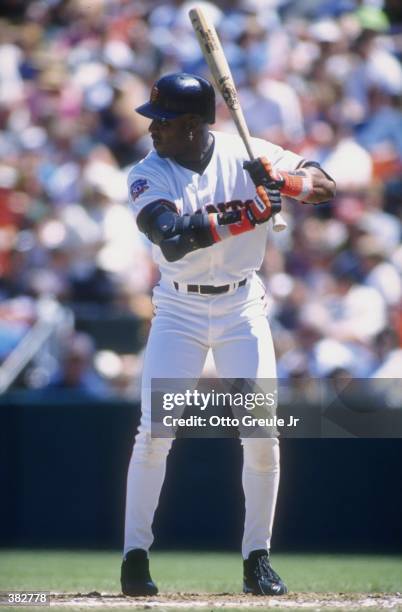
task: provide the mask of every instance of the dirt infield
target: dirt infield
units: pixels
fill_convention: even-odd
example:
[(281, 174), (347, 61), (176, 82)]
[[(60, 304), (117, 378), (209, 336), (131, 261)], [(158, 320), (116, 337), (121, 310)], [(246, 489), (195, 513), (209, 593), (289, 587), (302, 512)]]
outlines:
[(192, 593), (166, 593), (153, 597), (125, 598), (121, 594), (92, 592), (87, 594), (57, 593), (51, 593), (51, 607), (65, 607), (81, 609), (92, 608), (124, 608), (165, 610), (171, 608), (203, 609), (248, 608), (273, 609), (277, 608), (297, 610), (323, 610), (328, 609), (349, 610), (362, 609), (402, 611), (402, 594), (374, 594), (344, 593), (293, 593), (279, 598), (269, 597), (254, 597), (241, 594), (222, 593), (218, 594)]

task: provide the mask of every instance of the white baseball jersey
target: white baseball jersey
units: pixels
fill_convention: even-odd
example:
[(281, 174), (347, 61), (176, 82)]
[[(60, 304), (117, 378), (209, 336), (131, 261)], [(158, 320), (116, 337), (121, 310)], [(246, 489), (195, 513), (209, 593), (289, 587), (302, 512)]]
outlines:
[[(215, 139), (214, 152), (208, 165), (201, 175), (194, 171), (186, 168), (169, 158), (160, 158), (154, 150), (144, 159), (132, 168), (128, 176), (128, 184), (130, 196), (130, 206), (136, 216), (147, 205), (156, 200), (163, 199), (174, 203), (179, 214), (192, 214), (200, 210), (210, 212), (228, 210), (234, 206), (244, 206), (245, 202), (255, 197), (255, 187), (249, 175), (243, 168), (243, 162), (249, 157), (240, 136), (218, 132), (212, 132)], [(221, 285), (242, 280), (261, 267), (264, 255), (267, 230), (267, 222), (250, 231), (217, 243), (209, 247), (189, 253), (177, 262), (167, 262), (160, 248), (153, 244), (153, 256), (160, 269), (162, 280), (169, 281), (213, 285)], [(286, 171), (293, 171), (304, 160), (299, 155), (261, 139), (252, 138), (252, 147), (256, 156), (266, 156), (274, 168)]]

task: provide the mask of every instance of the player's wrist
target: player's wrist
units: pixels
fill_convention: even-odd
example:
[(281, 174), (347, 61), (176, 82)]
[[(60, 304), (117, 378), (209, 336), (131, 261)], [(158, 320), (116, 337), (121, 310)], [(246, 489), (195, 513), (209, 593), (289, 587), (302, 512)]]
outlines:
[(313, 192), (313, 181), (311, 175), (307, 172), (303, 170), (299, 170), (293, 173), (281, 171), (278, 174), (282, 184), (280, 188), (281, 194), (301, 201), (306, 200)]
[(219, 242), (228, 238), (253, 230), (255, 226), (255, 222), (249, 212), (248, 207), (245, 207), (239, 210), (222, 213), (210, 213), (208, 216), (211, 235), (214, 242)]

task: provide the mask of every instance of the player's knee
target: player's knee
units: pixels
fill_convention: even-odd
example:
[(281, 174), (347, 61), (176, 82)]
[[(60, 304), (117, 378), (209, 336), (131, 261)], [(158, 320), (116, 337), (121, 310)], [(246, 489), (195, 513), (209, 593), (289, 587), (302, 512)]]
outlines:
[(168, 454), (172, 444), (172, 439), (164, 438), (152, 438), (150, 433), (146, 432), (139, 432), (136, 437), (134, 446), (133, 455), (135, 462), (144, 462), (152, 464), (157, 464), (165, 461), (167, 454)]
[(245, 468), (258, 472), (275, 472), (279, 471), (279, 442), (277, 438), (260, 439), (254, 438), (249, 438), (242, 441), (243, 446), (244, 462)]

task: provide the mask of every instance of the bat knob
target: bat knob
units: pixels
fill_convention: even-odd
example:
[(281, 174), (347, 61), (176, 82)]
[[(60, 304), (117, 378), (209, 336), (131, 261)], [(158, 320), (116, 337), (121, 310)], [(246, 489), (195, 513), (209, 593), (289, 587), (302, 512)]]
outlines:
[(287, 224), (283, 217), (278, 213), (272, 217), (273, 229), (276, 232), (280, 232), (286, 229), (287, 228)]

